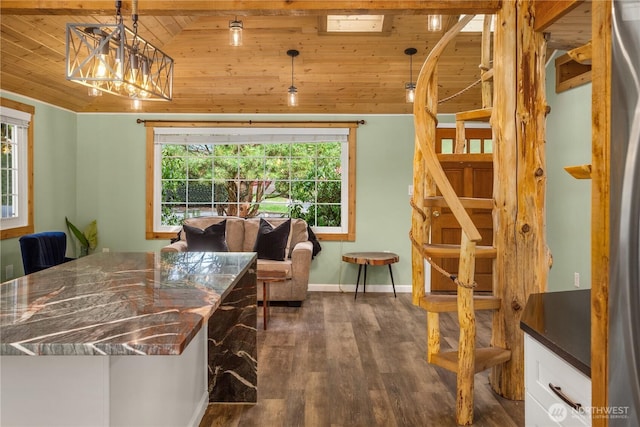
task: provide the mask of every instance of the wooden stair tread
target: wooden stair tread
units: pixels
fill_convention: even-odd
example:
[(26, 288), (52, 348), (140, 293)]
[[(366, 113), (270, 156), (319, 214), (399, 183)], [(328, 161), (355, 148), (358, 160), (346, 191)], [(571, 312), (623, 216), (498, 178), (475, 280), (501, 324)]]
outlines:
[[(484, 198), (458, 197), (464, 207), (468, 209), (493, 209), (494, 205), (494, 199)], [(430, 197), (426, 197), (424, 201), (424, 206), (431, 207), (448, 207), (446, 200), (441, 196), (434, 196)]]
[[(451, 258), (460, 258), (460, 245), (450, 244), (424, 244), (423, 248), (426, 254), (432, 257)], [(496, 258), (497, 252), (496, 248), (492, 246), (487, 246), (477, 245), (475, 256), (477, 258)]]
[[(458, 307), (456, 294), (443, 294), (427, 293), (425, 296), (420, 298), (419, 306), (429, 312), (436, 312), (440, 313), (445, 312), (457, 312)], [(501, 299), (491, 295), (474, 295), (473, 299), (474, 303), (474, 310), (498, 310), (501, 305)]]
[(492, 68), (490, 68), (490, 69), (481, 73), (481, 78), (483, 82), (493, 80), (494, 73), (494, 69)]
[(456, 113), (456, 121), (488, 121), (491, 117), (492, 112), (492, 108), (486, 108), (480, 109), (472, 110), (461, 112)]
[[(488, 347), (486, 348), (477, 348), (475, 354), (475, 373), (481, 372), (487, 369), (510, 360), (511, 356), (511, 351), (503, 348), (495, 347)], [(450, 351), (433, 354), (430, 357), (429, 363), (436, 365), (453, 372), (457, 374), (458, 366), (458, 350), (454, 351)]]

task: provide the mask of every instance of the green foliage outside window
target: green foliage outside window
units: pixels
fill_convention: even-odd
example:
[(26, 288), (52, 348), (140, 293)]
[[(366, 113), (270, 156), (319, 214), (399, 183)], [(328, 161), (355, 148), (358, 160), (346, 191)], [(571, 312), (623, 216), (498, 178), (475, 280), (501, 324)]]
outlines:
[(310, 225), (337, 227), (341, 225), (341, 194), (342, 188), (341, 143), (329, 143), (237, 144), (163, 145), (162, 152), (162, 223), (166, 225), (179, 225), (184, 217), (207, 215), (223, 215), (251, 217), (263, 214), (288, 216), (304, 218)]

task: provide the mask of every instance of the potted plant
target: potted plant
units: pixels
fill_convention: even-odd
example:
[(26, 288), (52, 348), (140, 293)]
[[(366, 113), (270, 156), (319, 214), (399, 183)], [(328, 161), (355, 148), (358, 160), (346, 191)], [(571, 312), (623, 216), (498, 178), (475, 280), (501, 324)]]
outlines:
[(98, 236), (97, 229), (97, 222), (98, 221), (94, 220), (89, 224), (85, 227), (84, 231), (80, 231), (77, 227), (70, 222), (66, 216), (65, 218), (66, 224), (71, 233), (75, 236), (80, 246), (80, 253), (79, 257), (85, 256), (89, 254), (89, 252), (97, 247)]

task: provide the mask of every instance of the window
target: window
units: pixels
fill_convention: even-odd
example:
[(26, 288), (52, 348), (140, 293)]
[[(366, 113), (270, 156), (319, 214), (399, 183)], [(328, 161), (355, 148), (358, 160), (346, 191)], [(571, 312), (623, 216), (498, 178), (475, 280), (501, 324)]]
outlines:
[(177, 127), (148, 123), (147, 142), (148, 171), (153, 174), (147, 177), (147, 238), (173, 238), (185, 218), (202, 216), (279, 217), (296, 217), (305, 219), (320, 239), (327, 240), (354, 240), (355, 205), (353, 192), (355, 176), (355, 124), (338, 123), (322, 127), (285, 124), (280, 127), (262, 127), (258, 124), (244, 127)]
[(1, 239), (13, 238), (33, 232), (33, 126), (31, 122), (35, 109), (31, 106), (0, 97), (0, 134), (1, 138), (0, 161)]

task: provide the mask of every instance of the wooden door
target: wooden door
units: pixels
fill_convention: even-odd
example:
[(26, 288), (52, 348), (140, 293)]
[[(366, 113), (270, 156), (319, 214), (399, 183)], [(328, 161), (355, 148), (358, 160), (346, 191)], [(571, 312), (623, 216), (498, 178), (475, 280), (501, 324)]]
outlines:
[[(466, 130), (467, 141), (465, 154), (453, 154), (453, 148), (455, 140), (455, 129), (436, 129), (436, 149), (439, 153), (439, 159), (448, 178), (459, 197), (493, 198), (493, 189), (492, 132), (490, 128), (471, 128)], [(460, 226), (451, 212), (448, 208), (432, 208), (431, 243), (460, 244), (461, 234)], [(482, 236), (482, 241), (478, 244), (491, 246), (493, 241), (493, 228), (492, 211), (488, 209), (468, 209), (469, 214)], [(475, 279), (478, 284), (476, 291), (492, 291), (492, 259), (476, 259)], [(431, 268), (431, 291), (457, 291), (456, 286), (450, 279)], [(452, 274), (457, 274), (459, 258), (439, 259), (433, 258), (436, 263)]]

